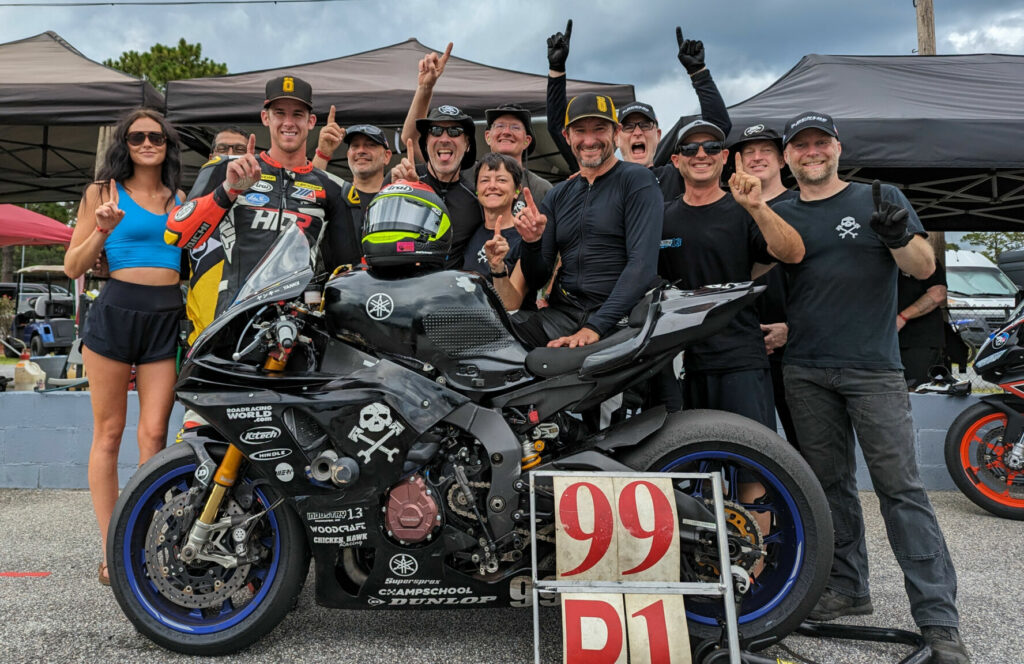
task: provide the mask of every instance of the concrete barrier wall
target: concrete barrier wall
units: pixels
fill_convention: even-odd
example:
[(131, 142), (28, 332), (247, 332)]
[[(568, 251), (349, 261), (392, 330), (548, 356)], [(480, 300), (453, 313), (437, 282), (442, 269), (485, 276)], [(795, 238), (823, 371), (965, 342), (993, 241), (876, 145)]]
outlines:
[[(0, 488), (57, 488), (78, 489), (87, 487), (87, 469), (92, 430), (91, 406), (88, 392), (6, 392), (0, 394)], [(916, 435), (917, 458), (927, 489), (955, 489), (944, 465), (943, 446), (946, 429), (956, 416), (975, 401), (974, 397), (954, 398), (933, 395), (911, 395)], [(119, 480), (123, 487), (137, 466), (136, 424), (138, 420), (138, 394), (132, 391), (128, 396), (127, 422), (118, 463)], [(183, 408), (177, 403), (170, 418), (168, 442), (172, 442), (183, 418)], [(858, 484), (863, 488), (870, 488), (870, 479), (858, 454)]]

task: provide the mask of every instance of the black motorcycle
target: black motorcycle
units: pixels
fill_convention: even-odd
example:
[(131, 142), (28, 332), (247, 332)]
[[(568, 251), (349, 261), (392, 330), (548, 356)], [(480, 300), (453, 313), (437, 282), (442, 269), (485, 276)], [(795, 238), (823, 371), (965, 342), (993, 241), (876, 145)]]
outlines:
[[(623, 328), (597, 343), (580, 349), (523, 349), (495, 292), (482, 277), (452, 270), (392, 281), (358, 269), (334, 277), (322, 287), (314, 286), (306, 237), (294, 227), (286, 230), (246, 283), (235, 302), (194, 343), (177, 384), (178, 399), (210, 424), (191, 430), (140, 468), (120, 495), (111, 524), (107, 556), (115, 598), (137, 629), (158, 644), (179, 652), (209, 656), (239, 650), (271, 630), (296, 603), (312, 554), (318, 604), (349, 609), (527, 606), (530, 601), (530, 524), (527, 473), (534, 469), (722, 473), (728, 502), (729, 542), (742, 644), (756, 650), (777, 641), (797, 627), (823, 591), (832, 560), (832, 525), (824, 493), (800, 456), (772, 431), (741, 417), (710, 410), (668, 415), (661, 407), (646, 410), (615, 426), (593, 433), (579, 416), (626, 389), (650, 380), (688, 342), (715, 332), (757, 293), (749, 283), (687, 291), (654, 289), (635, 307)], [(682, 580), (718, 580), (718, 552), (707, 482), (678, 482)], [(554, 519), (551, 483), (538, 485), (537, 547), (542, 576), (554, 571)], [(694, 642), (722, 638), (721, 598), (689, 598), (688, 626)], [(763, 485), (763, 497), (741, 503), (740, 486)]]
[[(1015, 309), (1000, 329), (989, 335), (979, 349), (973, 365), (976, 373), (984, 380), (999, 385), (1004, 392), (980, 396), (980, 402), (963, 411), (948, 428), (945, 442), (945, 464), (957, 487), (973, 502), (993, 514), (1007, 519), (1024, 520), (1024, 341), (1021, 337), (1021, 326), (1024, 322), (1024, 303)], [(951, 392), (970, 393), (967, 381), (948, 387)]]

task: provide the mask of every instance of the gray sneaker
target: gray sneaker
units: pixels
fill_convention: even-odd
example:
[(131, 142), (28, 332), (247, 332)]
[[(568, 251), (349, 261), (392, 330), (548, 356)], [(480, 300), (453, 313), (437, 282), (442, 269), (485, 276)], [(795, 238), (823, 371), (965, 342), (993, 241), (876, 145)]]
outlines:
[(843, 616), (852, 615), (868, 615), (873, 613), (873, 607), (870, 596), (860, 598), (856, 598), (841, 594), (831, 589), (826, 589), (808, 616), (807, 620), (816, 621), (831, 621)]
[(970, 664), (970, 659), (960, 636), (957, 628), (953, 628), (937, 626), (923, 626), (921, 630), (922, 635), (932, 650), (932, 656), (928, 664)]

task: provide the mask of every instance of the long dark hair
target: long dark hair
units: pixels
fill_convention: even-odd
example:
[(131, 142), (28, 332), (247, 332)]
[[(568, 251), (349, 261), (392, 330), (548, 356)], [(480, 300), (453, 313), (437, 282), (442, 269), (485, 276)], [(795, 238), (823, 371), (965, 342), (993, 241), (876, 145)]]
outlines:
[(167, 138), (165, 156), (161, 170), (161, 181), (171, 192), (167, 202), (172, 203), (180, 186), (181, 176), (181, 157), (180, 140), (177, 132), (158, 111), (147, 108), (139, 108), (131, 111), (119, 121), (115, 127), (112, 139), (96, 179), (99, 184), (108, 184), (111, 179), (122, 183), (134, 174), (134, 164), (131, 158), (126, 138), (132, 123), (141, 118), (148, 118), (156, 121)]

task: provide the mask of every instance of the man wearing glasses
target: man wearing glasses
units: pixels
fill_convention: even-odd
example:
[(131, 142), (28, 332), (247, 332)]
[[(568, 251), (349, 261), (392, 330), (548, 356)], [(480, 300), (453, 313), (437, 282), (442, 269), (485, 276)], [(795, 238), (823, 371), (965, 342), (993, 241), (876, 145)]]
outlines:
[[(753, 272), (762, 272), (776, 261), (796, 262), (803, 258), (803, 244), (798, 233), (771, 210), (762, 198), (760, 179), (745, 172), (740, 158), (736, 160), (737, 168), (729, 183), (729, 194), (720, 187), (720, 180), (729, 151), (725, 149), (725, 133), (714, 124), (699, 119), (683, 127), (677, 135), (675, 151), (671, 158), (685, 185), (685, 193), (665, 206), (658, 274), (688, 290), (708, 284), (749, 281)], [(684, 357), (683, 402), (686, 408), (712, 408), (738, 413), (775, 429), (775, 417), (765, 344), (753, 303), (739, 312), (722, 332), (688, 347)], [(670, 392), (663, 397), (670, 408), (679, 404)]]
[[(666, 201), (676, 198), (683, 191), (683, 184), (676, 168), (671, 164), (655, 167), (653, 163), (657, 146), (661, 138), (661, 131), (653, 108), (649, 104), (634, 101), (620, 109), (619, 118), (623, 126), (617, 137), (617, 146), (623, 160), (639, 164), (653, 170)], [(575, 158), (562, 136), (566, 102), (566, 67), (572, 31), (572, 19), (567, 22), (565, 32), (554, 33), (547, 41), (549, 68), (547, 94), (547, 111), (548, 131), (572, 172), (579, 168)], [(702, 119), (718, 126), (727, 135), (732, 126), (725, 104), (705, 63), (705, 51), (702, 41), (683, 38), (681, 28), (676, 27), (678, 58), (685, 70), (698, 97)]]
[[(358, 243), (352, 236), (341, 194), (341, 180), (313, 166), (306, 157), (306, 139), (316, 120), (312, 112), (312, 87), (297, 77), (285, 75), (268, 81), (261, 119), (269, 131), (271, 148), (256, 154), (254, 134), (248, 138), (244, 155), (228, 158), (216, 156), (204, 165), (186, 201), (169, 215), (165, 237), (166, 242), (190, 250), (203, 245), (216, 233), (224, 253), (221, 274), (217, 284), (215, 307), (205, 307), (220, 313), (232, 302), (240, 286), (282, 231), (293, 222), (305, 231), (311, 248), (311, 263), (317, 265), (322, 260), (328, 268), (344, 263), (359, 262)], [(335, 245), (330, 255), (321, 256), (321, 244), (331, 225), (344, 227), (350, 236), (344, 247)], [(197, 328), (210, 321), (198, 321)]]
[(211, 151), (208, 159), (213, 159), (218, 156), (223, 157), (241, 156), (245, 154), (247, 146), (248, 138), (246, 134), (239, 128), (234, 126), (220, 128), (216, 133), (211, 144)]

